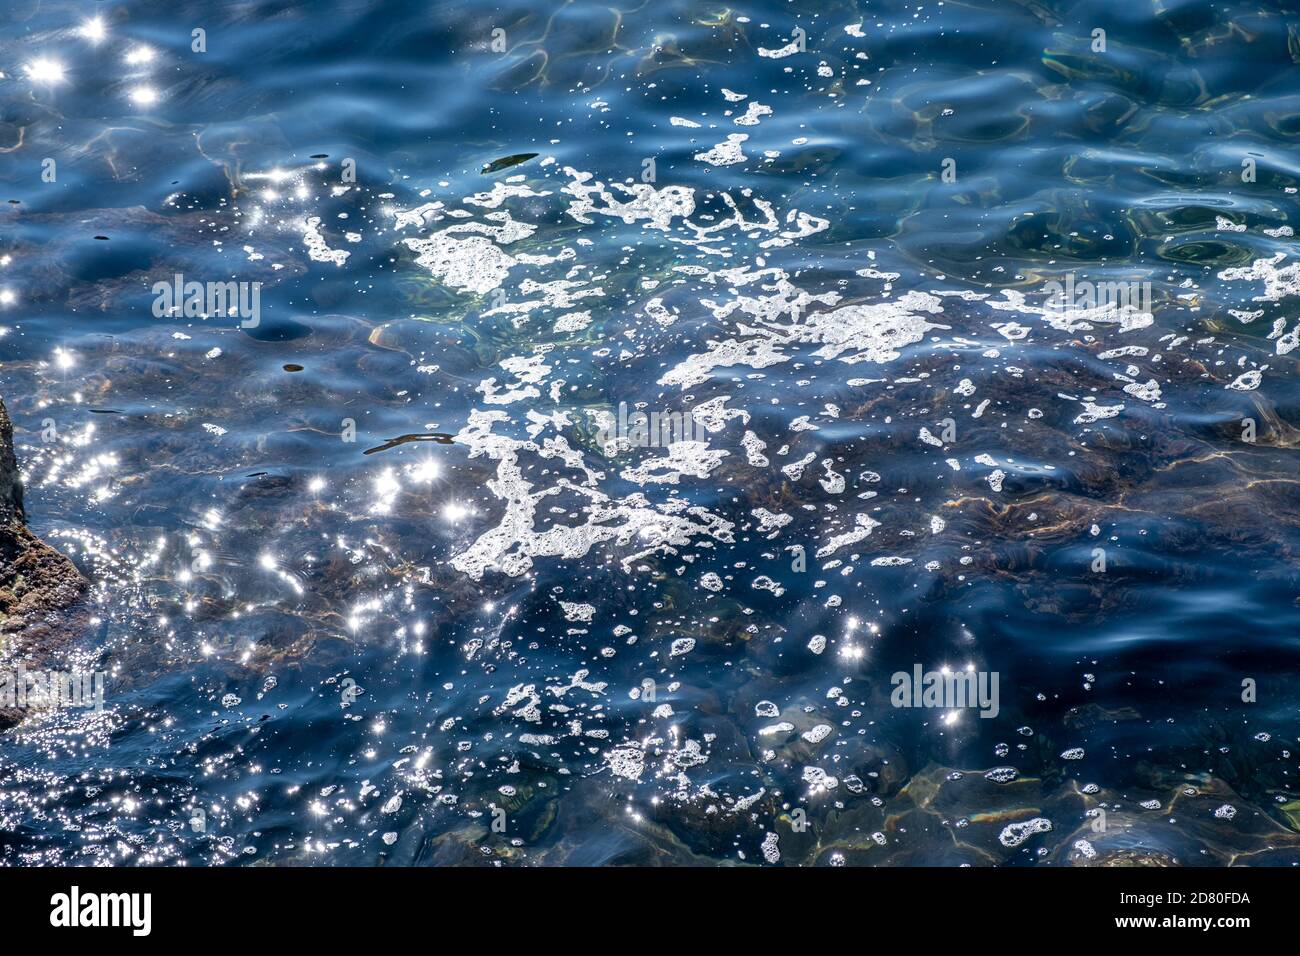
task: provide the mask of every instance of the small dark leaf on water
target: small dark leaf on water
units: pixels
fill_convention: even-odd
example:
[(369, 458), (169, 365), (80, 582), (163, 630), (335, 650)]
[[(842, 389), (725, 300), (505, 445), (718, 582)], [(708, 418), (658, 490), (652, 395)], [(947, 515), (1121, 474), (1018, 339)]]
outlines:
[(328, 158), (328, 154), (322, 154), (314, 154), (309, 158), (316, 159), (321, 159)]
[(289, 363), (283, 366), (284, 371), (289, 372), (299, 372), (303, 370), (305, 366)]
[(368, 449), (362, 453), (367, 455), (388, 450), (394, 447), (408, 443), (415, 442), (431, 441), (442, 444), (452, 444), (456, 437), (447, 433), (418, 433), (416, 434), (408, 434), (386, 441), (383, 445)]
[(524, 163), (539, 155), (538, 153), (521, 153), (511, 155), (494, 160), (483, 167), (481, 171), (482, 174), (489, 174)]

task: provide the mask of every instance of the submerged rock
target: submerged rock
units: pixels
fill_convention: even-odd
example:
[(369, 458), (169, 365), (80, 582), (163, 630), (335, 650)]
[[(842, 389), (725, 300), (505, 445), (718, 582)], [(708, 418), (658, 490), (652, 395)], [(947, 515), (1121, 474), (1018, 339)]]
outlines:
[[(69, 613), (75, 606), (89, 583), (69, 559), (44, 543), (26, 527), (21, 484), (14, 450), (12, 425), (4, 405), (0, 401), (0, 652), (10, 654), (41, 642), (42, 647), (61, 634), (69, 622)], [(0, 708), (0, 728), (16, 722)]]

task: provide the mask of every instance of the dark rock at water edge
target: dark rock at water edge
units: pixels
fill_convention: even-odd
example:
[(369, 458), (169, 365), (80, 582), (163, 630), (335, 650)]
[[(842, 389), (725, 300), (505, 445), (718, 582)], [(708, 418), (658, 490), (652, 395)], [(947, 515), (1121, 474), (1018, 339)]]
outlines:
[[(26, 526), (22, 490), (13, 443), (13, 428), (6, 409), (0, 400), (0, 652), (3, 656), (41, 654), (49, 650), (53, 643), (70, 632), (73, 613), (88, 585), (87, 580), (69, 559), (40, 540)], [(17, 723), (23, 714), (7, 709), (0, 700), (0, 730)]]

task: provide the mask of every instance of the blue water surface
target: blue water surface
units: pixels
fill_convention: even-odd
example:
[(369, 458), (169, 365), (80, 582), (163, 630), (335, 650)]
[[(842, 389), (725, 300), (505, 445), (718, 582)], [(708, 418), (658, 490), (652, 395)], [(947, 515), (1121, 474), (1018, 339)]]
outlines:
[[(592, 865), (1292, 865), (1300, 861), (1300, 696), (1295, 680), (1300, 623), (1296, 221), (1300, 183), (1300, 8), (1245, 0), (646, 3), (528, 2), (5, 0), (0, 43), (0, 391), (15, 421), (31, 526), (91, 577), (89, 621), (64, 647), (8, 646), (10, 663), (108, 673), (105, 709), (38, 711), (0, 740), (0, 859), (9, 864)], [(919, 667), (996, 676), (998, 708), (896, 706), (892, 675)], [(157, 288), (183, 282), (258, 284), (258, 314), (166, 314)], [(686, 441), (645, 443), (619, 426), (637, 413), (693, 416)], [(1138, 289), (1132, 309), (1054, 308), (1052, 288)]]

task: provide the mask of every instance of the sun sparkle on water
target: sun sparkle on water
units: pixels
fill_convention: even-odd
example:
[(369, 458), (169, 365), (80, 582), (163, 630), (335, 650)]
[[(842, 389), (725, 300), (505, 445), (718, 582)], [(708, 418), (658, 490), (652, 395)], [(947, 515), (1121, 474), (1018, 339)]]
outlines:
[(25, 68), (28, 78), (37, 83), (52, 84), (62, 83), (65, 79), (65, 70), (62, 64), (52, 59), (46, 58), (39, 58), (27, 64)]
[(134, 48), (125, 56), (124, 60), (129, 65), (138, 65), (152, 62), (155, 56), (155, 52), (151, 47), (141, 45)]
[(159, 98), (158, 92), (150, 86), (141, 86), (131, 90), (130, 97), (135, 104), (145, 106), (152, 105), (158, 102)]
[(99, 16), (96, 16), (83, 22), (77, 31), (79, 35), (88, 40), (93, 44), (97, 44), (103, 40), (107, 34), (107, 30), (103, 18)]

